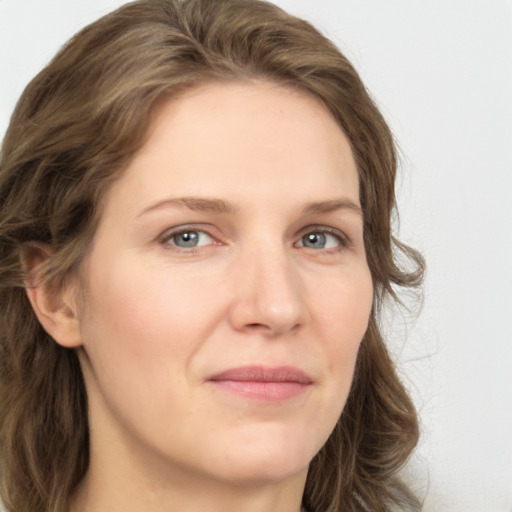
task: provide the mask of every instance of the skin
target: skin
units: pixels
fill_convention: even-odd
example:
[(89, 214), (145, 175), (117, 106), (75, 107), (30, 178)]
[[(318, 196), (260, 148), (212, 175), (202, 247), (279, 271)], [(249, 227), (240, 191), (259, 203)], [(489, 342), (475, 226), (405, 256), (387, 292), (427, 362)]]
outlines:
[[(72, 512), (95, 511), (298, 512), (309, 463), (328, 438), (344, 406), (352, 380), (359, 345), (367, 327), (373, 291), (364, 248), (357, 172), (348, 140), (326, 109), (315, 99), (303, 93), (263, 82), (211, 84), (169, 101), (158, 112), (146, 143), (106, 195), (102, 217), (91, 249), (84, 261), (78, 281), (71, 281), (56, 299), (37, 289), (28, 292), (43, 324), (60, 344), (79, 349), (90, 405), (91, 459), (87, 475), (72, 500)], [(249, 364), (269, 368), (290, 366), (305, 372), (311, 380), (289, 398), (234, 392), (209, 380), (213, 374)], [(195, 237), (197, 246), (179, 247)]]

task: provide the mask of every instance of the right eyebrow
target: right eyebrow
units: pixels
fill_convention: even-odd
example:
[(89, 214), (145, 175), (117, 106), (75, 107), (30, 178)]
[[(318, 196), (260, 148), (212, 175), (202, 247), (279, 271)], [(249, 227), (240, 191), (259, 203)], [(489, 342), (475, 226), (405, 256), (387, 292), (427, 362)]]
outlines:
[(350, 199), (334, 199), (325, 201), (309, 203), (303, 207), (302, 212), (308, 214), (324, 214), (333, 212), (339, 210), (343, 210), (345, 209), (353, 211), (358, 214), (362, 216), (363, 215), (363, 211), (361, 207)]
[(137, 218), (151, 211), (169, 208), (186, 208), (195, 211), (221, 214), (234, 213), (239, 209), (233, 204), (226, 200), (214, 198), (190, 197), (180, 197), (178, 198), (170, 198), (159, 201), (143, 209), (137, 216)]

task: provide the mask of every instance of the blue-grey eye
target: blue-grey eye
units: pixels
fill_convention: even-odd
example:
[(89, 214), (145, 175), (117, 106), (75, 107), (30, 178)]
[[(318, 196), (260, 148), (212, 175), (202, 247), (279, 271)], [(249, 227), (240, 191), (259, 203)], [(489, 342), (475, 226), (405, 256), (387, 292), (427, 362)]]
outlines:
[(302, 236), (301, 240), (299, 245), (303, 247), (314, 249), (329, 249), (334, 248), (340, 245), (340, 239), (334, 235), (328, 233), (320, 232), (311, 232)]
[(193, 248), (202, 246), (210, 244), (212, 242), (212, 238), (206, 233), (202, 231), (197, 231), (192, 230), (181, 232), (170, 237), (169, 240), (172, 244), (178, 247), (185, 248)]

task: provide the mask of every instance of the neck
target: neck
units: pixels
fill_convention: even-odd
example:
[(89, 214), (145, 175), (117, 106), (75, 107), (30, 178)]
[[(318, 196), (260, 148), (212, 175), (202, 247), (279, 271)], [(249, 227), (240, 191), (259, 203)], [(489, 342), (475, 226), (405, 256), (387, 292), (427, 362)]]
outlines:
[(106, 477), (103, 472), (95, 474), (90, 470), (72, 497), (70, 504), (70, 512), (137, 512), (141, 510), (148, 512), (167, 512), (172, 509), (189, 512), (301, 512), (302, 491), (304, 478), (287, 480), (278, 484), (254, 485), (231, 485), (224, 483), (207, 481), (203, 478), (188, 479), (187, 485), (183, 485), (185, 478), (180, 478), (178, 482), (170, 483), (166, 486), (160, 485), (148, 485), (147, 481), (139, 474), (139, 481), (126, 478), (126, 471), (116, 477)]
[(189, 512), (300, 512), (303, 492), (307, 474), (307, 468), (286, 478), (263, 481), (248, 478), (235, 481), (195, 472), (183, 466), (176, 467), (157, 455), (148, 456), (147, 449), (138, 450), (135, 444), (119, 442), (119, 438), (108, 438), (103, 442), (99, 442), (92, 432), (91, 439), (90, 464), (86, 475), (71, 498), (69, 512), (138, 512), (142, 509), (146, 512), (167, 512), (174, 510)]

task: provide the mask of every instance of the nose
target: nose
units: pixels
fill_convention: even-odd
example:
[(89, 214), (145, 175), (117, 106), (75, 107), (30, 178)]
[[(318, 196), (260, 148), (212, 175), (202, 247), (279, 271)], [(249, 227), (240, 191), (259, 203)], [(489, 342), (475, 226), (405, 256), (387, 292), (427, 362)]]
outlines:
[(293, 259), (282, 246), (269, 251), (268, 246), (248, 249), (248, 254), (239, 258), (235, 270), (230, 277), (232, 281), (233, 297), (229, 314), (231, 324), (236, 331), (258, 333), (268, 337), (276, 337), (294, 332), (305, 322), (307, 310), (304, 300), (305, 298), (299, 272), (293, 263)]

